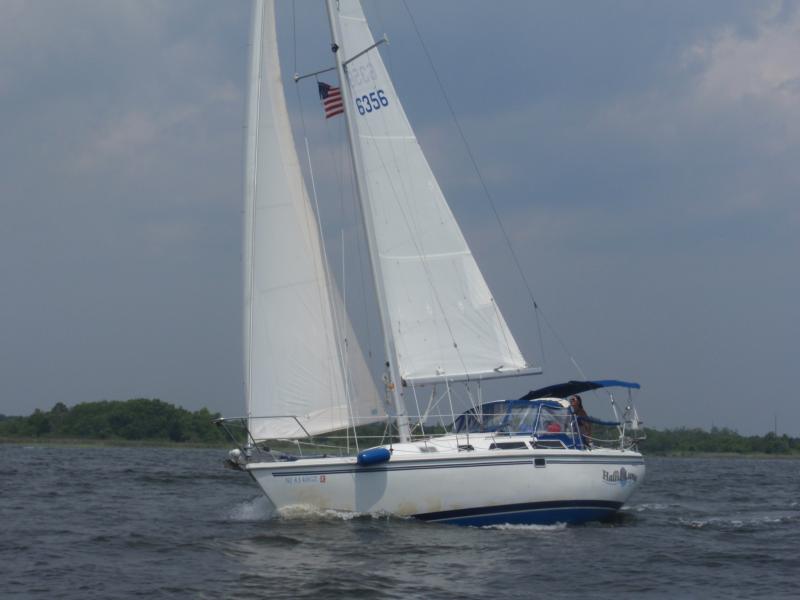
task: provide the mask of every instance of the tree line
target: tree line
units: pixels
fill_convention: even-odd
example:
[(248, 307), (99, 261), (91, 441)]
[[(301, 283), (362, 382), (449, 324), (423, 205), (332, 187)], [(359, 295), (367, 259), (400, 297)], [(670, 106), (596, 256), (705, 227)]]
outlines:
[(9, 417), (0, 415), (0, 437), (15, 438), (127, 440), (162, 441), (200, 443), (213, 443), (225, 441), (225, 436), (212, 422), (219, 414), (210, 412), (205, 408), (192, 412), (157, 399), (138, 398), (125, 401), (103, 401), (79, 403), (70, 408), (60, 401), (49, 411), (36, 410), (32, 415), (25, 417)]
[[(28, 417), (11, 417), (0, 415), (0, 438), (74, 439), (142, 441), (160, 441), (212, 444), (227, 442), (226, 435), (212, 422), (221, 415), (205, 408), (192, 412), (157, 399), (138, 398), (125, 401), (104, 401), (80, 403), (70, 408), (60, 401), (49, 411), (37, 410)], [(684, 428), (661, 430), (646, 428), (646, 439), (640, 442), (640, 449), (647, 454), (683, 454), (706, 453), (760, 454), (777, 455), (800, 454), (800, 438), (778, 435), (772, 432), (762, 436), (744, 436), (731, 429), (714, 427), (709, 431), (698, 428)]]
[(729, 453), (742, 454), (760, 454), (777, 455), (800, 454), (800, 438), (781, 435), (771, 432), (761, 436), (744, 436), (732, 429), (712, 427), (710, 431), (697, 428), (682, 428), (667, 430), (646, 429), (647, 438), (639, 444), (643, 452), (653, 454)]

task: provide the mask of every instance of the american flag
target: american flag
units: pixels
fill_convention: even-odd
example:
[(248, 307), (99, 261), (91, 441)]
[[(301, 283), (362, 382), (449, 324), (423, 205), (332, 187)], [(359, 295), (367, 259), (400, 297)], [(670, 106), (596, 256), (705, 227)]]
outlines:
[(324, 107), (326, 118), (330, 118), (343, 113), (344, 111), (343, 102), (340, 88), (322, 82), (318, 82), (318, 89), (320, 97)]

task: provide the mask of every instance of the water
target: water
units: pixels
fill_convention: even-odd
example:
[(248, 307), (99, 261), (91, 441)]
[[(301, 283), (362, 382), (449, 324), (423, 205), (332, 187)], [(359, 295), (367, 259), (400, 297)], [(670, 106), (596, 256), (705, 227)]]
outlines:
[(224, 451), (197, 449), (30, 447), (0, 445), (0, 595), (4, 598), (304, 598), (446, 598), (615, 597), (626, 593), (648, 598), (673, 597), (800, 597), (800, 460), (648, 458), (648, 480), (613, 523), (578, 526), (466, 528), (382, 517), (299, 513), (270, 519), (260, 492), (246, 475), (221, 468)]

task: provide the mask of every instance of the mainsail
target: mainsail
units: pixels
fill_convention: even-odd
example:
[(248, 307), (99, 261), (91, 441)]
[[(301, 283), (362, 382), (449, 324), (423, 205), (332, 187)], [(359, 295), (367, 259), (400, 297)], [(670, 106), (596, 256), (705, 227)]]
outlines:
[(358, 0), (338, 0), (335, 8), (339, 31), (341, 60), (345, 61), (352, 106), (348, 108), (355, 122), (355, 142), (362, 166), (367, 214), (374, 232), (373, 260), (379, 261), (382, 290), (397, 356), (399, 374), (407, 384), (501, 376), (528, 371), (528, 366), (484, 279), (415, 136), (377, 49), (363, 52), (375, 43)]
[(255, 0), (249, 89), (245, 199), (244, 290), (245, 391), (247, 402), (248, 427), (254, 439), (297, 438), (346, 428), (352, 423), (362, 424), (386, 419), (378, 395), (349, 323), (344, 323), (338, 294), (326, 268), (319, 230), (302, 177), (285, 102), (278, 55), (274, 1)]

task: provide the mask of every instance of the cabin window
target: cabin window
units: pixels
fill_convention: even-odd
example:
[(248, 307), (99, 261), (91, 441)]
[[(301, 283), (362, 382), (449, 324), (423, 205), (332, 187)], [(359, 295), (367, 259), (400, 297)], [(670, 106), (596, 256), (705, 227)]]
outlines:
[(570, 415), (568, 409), (559, 407), (560, 408), (544, 406), (542, 405), (536, 431), (536, 435), (558, 434), (570, 432)]
[(504, 422), (506, 415), (506, 403), (499, 403), (497, 404), (484, 407), (486, 410), (483, 412), (481, 421), (482, 423), (481, 429), (484, 431), (493, 431), (498, 429)]
[(507, 424), (506, 431), (514, 433), (531, 433), (533, 430), (533, 423), (535, 419), (536, 410), (536, 406), (518, 406), (511, 409)]

